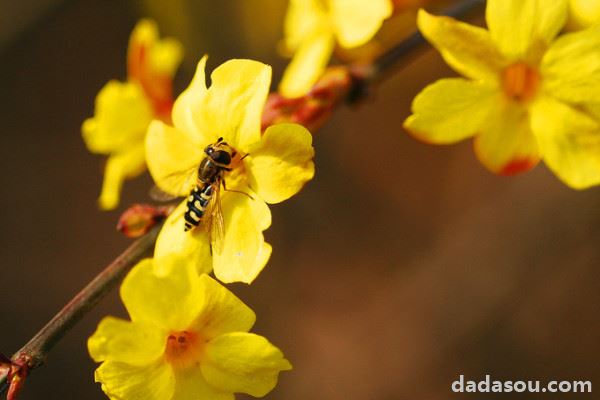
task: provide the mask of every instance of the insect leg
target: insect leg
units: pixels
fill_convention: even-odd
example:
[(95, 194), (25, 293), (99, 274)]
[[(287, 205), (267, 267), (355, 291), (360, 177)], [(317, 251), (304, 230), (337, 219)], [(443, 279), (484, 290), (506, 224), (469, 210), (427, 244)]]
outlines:
[(227, 189), (225, 181), (223, 178), (222, 183), (224, 191), (238, 193), (243, 194), (247, 196), (252, 200), (254, 200), (254, 198), (249, 194), (245, 192), (236, 190), (231, 190)]

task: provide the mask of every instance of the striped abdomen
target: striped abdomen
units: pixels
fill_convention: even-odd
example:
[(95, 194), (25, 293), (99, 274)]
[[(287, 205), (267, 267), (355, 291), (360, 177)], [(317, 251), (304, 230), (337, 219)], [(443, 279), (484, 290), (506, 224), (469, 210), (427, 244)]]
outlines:
[(209, 184), (205, 184), (202, 186), (196, 186), (191, 193), (186, 204), (187, 209), (184, 215), (185, 223), (185, 232), (199, 225), (204, 214), (207, 206), (211, 199), (214, 192), (213, 185)]

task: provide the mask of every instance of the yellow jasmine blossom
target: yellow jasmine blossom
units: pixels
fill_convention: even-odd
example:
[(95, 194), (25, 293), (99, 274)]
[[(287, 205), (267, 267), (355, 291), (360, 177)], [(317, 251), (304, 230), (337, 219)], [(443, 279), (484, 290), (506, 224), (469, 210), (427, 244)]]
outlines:
[(291, 98), (299, 97), (307, 93), (312, 86), (322, 74), (331, 56), (336, 42), (343, 48), (352, 48), (365, 44), (376, 34), (385, 19), (391, 15), (393, 10), (392, 2), (388, 0), (290, 0), (284, 24), (284, 45), (286, 50), (294, 54), (293, 58), (286, 70), (279, 87), (279, 91), (283, 96)]
[(103, 391), (113, 400), (143, 399), (148, 400), (179, 400), (192, 399), (233, 400), (235, 392), (247, 393), (260, 398), (275, 388), (280, 371), (290, 370), (291, 366), (280, 350), (263, 337), (248, 332), (255, 322), (255, 313), (230, 292), (207, 275), (198, 275), (192, 262), (180, 264), (173, 273), (158, 277), (153, 273), (153, 259), (144, 259), (132, 270), (121, 285), (120, 295), (132, 321), (108, 316), (101, 321), (96, 331), (88, 340), (88, 350), (94, 360), (103, 364), (95, 371), (95, 381), (101, 383)]
[(421, 9), (418, 18), (419, 28), (426, 38), (440, 51), (442, 56), (451, 67), (468, 78), (449, 78), (440, 80), (426, 87), (414, 100), (412, 106), (413, 113), (404, 123), (405, 128), (415, 136), (427, 142), (438, 144), (452, 143), (475, 136), (474, 144), (476, 153), (481, 162), (494, 173), (513, 174), (532, 168), (542, 158), (551, 170), (564, 182), (574, 188), (581, 189), (600, 183), (600, 127), (592, 112), (595, 105), (600, 102), (600, 26), (556, 37), (565, 24), (567, 13), (567, 2), (562, 0), (547, 2), (532, 0), (488, 0), (486, 18), (489, 31), (445, 17), (434, 17)]
[(240, 281), (250, 283), (262, 269), (270, 256), (271, 246), (264, 241), (263, 232), (271, 225), (271, 215), (266, 203), (279, 203), (297, 193), (314, 174), (312, 137), (304, 127), (296, 124), (280, 124), (271, 126), (261, 135), (261, 116), (268, 92), (271, 78), (271, 66), (249, 60), (230, 60), (214, 70), (211, 76), (212, 86), (206, 87), (205, 68), (206, 56), (199, 63), (191, 84), (177, 99), (173, 108), (174, 128), (158, 120), (151, 123), (146, 140), (146, 154), (149, 170), (158, 187), (171, 195), (187, 197), (198, 182), (198, 167), (206, 155), (204, 149), (221, 137), (236, 153), (230, 165), (231, 171), (225, 173), (224, 178), (228, 191), (218, 189), (223, 210), (224, 234), (221, 246), (211, 248), (206, 230), (201, 226), (186, 233), (184, 217), (187, 199), (183, 201), (168, 218), (157, 239), (155, 258), (168, 256), (194, 260), (199, 267), (199, 272), (209, 272), (212, 268), (217, 278), (224, 282)]
[(569, 0), (569, 15), (567, 23), (567, 28), (570, 30), (578, 30), (587, 28), (600, 23), (600, 0)]
[(158, 32), (155, 22), (143, 20), (137, 24), (130, 37), (128, 53), (128, 82), (121, 82), (112, 80), (103, 87), (96, 98), (94, 117), (85, 120), (82, 126), (82, 134), (88, 149), (94, 153), (108, 155), (103, 185), (99, 201), (101, 209), (109, 210), (118, 206), (122, 184), (125, 179), (135, 177), (144, 171), (146, 167), (145, 161), (144, 138), (149, 124), (155, 117), (169, 122), (173, 102), (172, 93), (172, 81), (174, 73), (182, 58), (182, 49), (180, 44), (172, 39), (159, 40)]

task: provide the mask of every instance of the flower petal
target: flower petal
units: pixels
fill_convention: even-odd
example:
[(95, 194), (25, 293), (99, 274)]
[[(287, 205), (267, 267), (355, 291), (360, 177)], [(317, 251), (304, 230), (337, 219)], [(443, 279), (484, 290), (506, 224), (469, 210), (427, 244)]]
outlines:
[(498, 50), (488, 31), (444, 16), (434, 16), (421, 9), (418, 14), (417, 24), (420, 30), (430, 43), (439, 51), (448, 65), (458, 72), (472, 79), (483, 80), (493, 83), (497, 82), (499, 78), (499, 71), (509, 63)]
[(322, 29), (328, 25), (326, 10), (320, 0), (290, 0), (286, 13), (284, 24), (284, 43), (286, 52), (295, 52), (305, 40), (309, 36), (317, 30)]
[(567, 16), (567, 0), (561, 0), (547, 1), (543, 0), (488, 0), (486, 10), (486, 21), (492, 37), (502, 52), (510, 59), (523, 61), (536, 62), (538, 58), (564, 26)]
[(152, 119), (152, 111), (150, 103), (146, 100), (140, 86), (134, 83), (124, 83), (112, 80), (101, 89), (96, 98), (95, 105), (95, 114), (93, 118), (85, 120), (82, 126), (82, 132), (83, 138), (89, 150), (94, 153), (105, 154), (126, 150), (132, 145), (142, 141), (149, 123)]
[(159, 34), (157, 25), (154, 21), (147, 19), (142, 19), (135, 26), (130, 36), (127, 56), (128, 60), (128, 73), (129, 77), (139, 81), (142, 80), (143, 76), (148, 68), (147, 57), (152, 48), (159, 39)]
[(268, 128), (263, 135), (260, 142), (250, 150), (250, 156), (245, 159), (246, 168), (249, 174), (250, 186), (266, 203), (276, 203), (286, 200), (298, 192), (314, 175), (314, 164), (312, 160), (314, 156), (314, 150), (312, 146), (312, 136), (308, 130), (297, 124), (278, 124)]
[(567, 24), (567, 29), (574, 31), (588, 28), (599, 23), (600, 23), (600, 2), (596, 0), (569, 0), (569, 18)]
[(150, 67), (156, 75), (173, 77), (183, 57), (183, 48), (180, 42), (172, 38), (165, 38), (155, 44), (149, 58)]
[(155, 273), (162, 276), (170, 272), (173, 267), (176, 268), (179, 263), (192, 263), (198, 274), (205, 273), (210, 273), (212, 270), (212, 257), (207, 235), (203, 229), (197, 228), (187, 232), (184, 231), (184, 214), (187, 208), (186, 201), (182, 201), (178, 206), (169, 216), (165, 222), (159, 234), (156, 242), (154, 255), (155, 261)]
[(253, 200), (242, 194), (232, 193), (224, 196), (222, 202), (225, 225), (225, 231), (221, 250), (213, 254), (213, 267), (215, 276), (224, 283), (237, 282), (251, 283), (264, 267), (270, 255), (270, 246), (265, 247), (263, 231), (271, 225), (271, 215), (268, 206), (254, 194)]
[(198, 63), (195, 74), (189, 86), (179, 95), (174, 104), (173, 108), (172, 117), (174, 126), (190, 137), (188, 141), (199, 144), (199, 146), (205, 145), (210, 142), (210, 138), (204, 138), (202, 135), (203, 122), (195, 120), (198, 114), (194, 112), (202, 107), (202, 103), (207, 92), (205, 70), (206, 62), (208, 57), (204, 56)]
[(499, 103), (499, 97), (498, 90), (484, 83), (470, 81), (459, 78), (448, 78), (439, 80), (428, 86), (416, 96), (412, 104), (412, 115), (408, 117), (404, 123), (404, 128), (417, 138), (426, 142), (440, 144), (454, 143), (477, 134), (486, 121), (488, 116)]
[(584, 107), (585, 111), (591, 114), (596, 120), (600, 121), (600, 103), (591, 103), (584, 105)]
[(303, 41), (285, 70), (278, 89), (283, 96), (289, 98), (293, 98), (300, 97), (308, 93), (317, 80), (322, 76), (332, 54), (335, 42), (332, 32), (326, 29), (321, 29), (315, 31)]
[(198, 316), (190, 327), (196, 331), (201, 332), (205, 339), (210, 340), (220, 335), (231, 332), (246, 332), (250, 330), (254, 324), (256, 319), (254, 312), (230, 291), (206, 274), (203, 274), (195, 279), (198, 281), (198, 290), (202, 295), (201, 307)]
[(555, 41), (542, 60), (541, 71), (544, 78), (544, 89), (554, 97), (564, 101), (577, 103), (588, 102), (600, 102), (600, 25), (586, 30), (563, 35)]
[(176, 40), (169, 38), (160, 40), (158, 30), (155, 22), (150, 20), (141, 20), (136, 26), (131, 35), (128, 50), (128, 71), (129, 79), (138, 82), (142, 87), (148, 99), (152, 102), (155, 114), (164, 120), (168, 120), (173, 102), (172, 97), (172, 84), (173, 76), (183, 57), (183, 49), (181, 44)]
[(277, 383), (279, 371), (289, 370), (293, 367), (284, 357), (281, 351), (262, 336), (249, 333), (234, 332), (220, 336), (208, 342), (205, 351), (205, 356), (201, 365), (202, 373), (210, 384), (223, 390), (246, 393), (256, 397), (262, 397), (272, 390)]
[(334, 27), (336, 32), (336, 36), (341, 46), (347, 48), (356, 47), (364, 44), (372, 38), (380, 28), (386, 18), (391, 16), (393, 8), (390, 0), (329, 0), (329, 10)]
[(271, 78), (271, 66), (256, 61), (236, 59), (226, 62), (215, 69), (211, 75), (211, 85), (198, 108), (192, 112), (196, 114), (195, 121), (203, 123), (200, 128), (203, 137), (211, 143), (216, 141), (218, 137), (224, 137), (228, 143), (239, 150), (244, 151), (248, 145), (260, 140), (262, 111), (268, 94)]
[(188, 196), (196, 181), (197, 169), (203, 156), (202, 145), (191, 140), (190, 136), (177, 129), (155, 120), (149, 126), (145, 144), (148, 168), (155, 182), (160, 189), (175, 196)]
[(235, 400), (233, 393), (222, 391), (208, 384), (205, 379), (199, 366), (176, 371), (176, 377), (175, 392), (172, 398), (174, 400)]
[(164, 352), (166, 341), (166, 335), (164, 331), (151, 324), (140, 322), (131, 322), (108, 316), (104, 318), (100, 323), (96, 331), (88, 340), (88, 350), (92, 358), (97, 362), (108, 360), (124, 362), (131, 365), (144, 366), (158, 359)]
[(475, 139), (474, 145), (476, 154), (481, 162), (492, 172), (503, 175), (511, 175), (529, 170), (537, 164), (540, 158), (537, 142), (531, 130), (527, 109), (520, 104), (508, 102), (499, 105), (499, 109), (489, 115), (486, 125), (482, 127), (482, 131)]
[[(137, 264), (123, 281), (120, 292), (122, 300), (133, 322), (146, 322), (170, 330), (185, 330), (197, 316), (199, 308), (199, 294), (193, 289), (191, 277), (196, 275), (196, 271), (190, 267), (190, 262), (180, 262), (176, 260), (180, 268), (170, 268), (167, 274), (159, 276), (153, 272), (153, 259), (146, 259)], [(164, 262), (164, 260), (155, 260), (154, 262)]]
[(532, 108), (532, 128), (535, 133), (546, 164), (564, 183), (575, 189), (583, 189), (600, 184), (600, 125), (586, 114), (558, 101), (548, 97), (536, 102)]
[(175, 386), (175, 379), (173, 371), (169, 364), (164, 362), (158, 361), (146, 366), (134, 366), (126, 363), (115, 361), (105, 361), (95, 372), (95, 381), (102, 383), (102, 389), (109, 398), (113, 400), (131, 400), (135, 399), (142, 400), (160, 400), (171, 399), (173, 395)]
[[(184, 200), (168, 218), (157, 239), (154, 257), (157, 262), (155, 269), (157, 274), (162, 275), (171, 270), (171, 265), (188, 260), (195, 265), (199, 273), (209, 273), (212, 265), (216, 277), (223, 282), (244, 282), (249, 283), (256, 278), (270, 257), (271, 247), (264, 242), (263, 231), (269, 227), (271, 222), (271, 215), (267, 205), (252, 192), (253, 200), (249, 199), (246, 195), (235, 193), (226, 193), (222, 197), (222, 204), (224, 220), (224, 236), (220, 245), (212, 249), (212, 255), (207, 235), (203, 229), (196, 228), (188, 232), (184, 232), (183, 215), (187, 207)], [(172, 262), (161, 262), (166, 259)]]
[(123, 152), (114, 154), (109, 157), (106, 164), (103, 183), (101, 193), (98, 200), (100, 209), (109, 210), (116, 208), (120, 201), (120, 194), (123, 182), (127, 178), (132, 178), (142, 173), (146, 169), (145, 151), (142, 142)]

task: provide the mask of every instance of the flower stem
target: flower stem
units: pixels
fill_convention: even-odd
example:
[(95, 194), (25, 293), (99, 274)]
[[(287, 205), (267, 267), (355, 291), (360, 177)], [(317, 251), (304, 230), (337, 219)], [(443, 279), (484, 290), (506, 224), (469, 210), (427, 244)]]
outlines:
[[(162, 224), (157, 224), (145, 235), (137, 240), (110, 264), (85, 287), (24, 346), (12, 356), (12, 361), (26, 369), (25, 373), (43, 364), (47, 354), (58, 341), (123, 278), (128, 271), (152, 249)], [(366, 92), (367, 87), (380, 80), (390, 73), (393, 69), (397, 68), (406, 57), (426, 43), (422, 35), (417, 31), (379, 57), (363, 71), (362, 79), (355, 81), (354, 86), (347, 95), (347, 100), (351, 102), (363, 96)], [(463, 0), (448, 10), (445, 15), (455, 17), (463, 17), (479, 6), (484, 4), (486, 0)], [(3, 367), (0, 371), (0, 393), (6, 391), (9, 385), (8, 378), (10, 368)]]
[[(128, 271), (151, 250), (154, 244), (162, 223), (155, 226), (145, 235), (134, 242), (119, 256), (112, 262), (85, 287), (61, 310), (25, 345), (12, 357), (13, 362), (25, 361), (27, 370), (33, 369), (43, 364), (47, 354), (58, 341), (91, 309), (114, 287), (118, 284)], [(8, 376), (9, 370), (5, 368), (0, 374), (0, 394), (8, 388)]]

